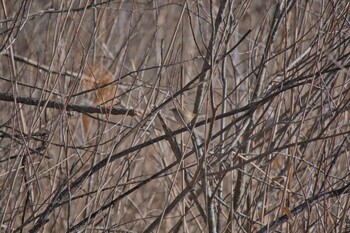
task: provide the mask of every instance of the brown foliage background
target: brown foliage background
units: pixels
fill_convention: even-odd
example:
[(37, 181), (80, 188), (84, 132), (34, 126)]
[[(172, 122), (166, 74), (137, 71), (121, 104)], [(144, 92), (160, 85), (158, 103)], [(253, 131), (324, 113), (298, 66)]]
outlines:
[[(170, 0), (148, 1), (53, 1), (2, 1), (0, 24), (0, 210), (1, 232), (275, 232), (348, 232), (350, 223), (349, 200), (349, 154), (350, 64), (349, 50), (350, 4), (342, 0), (240, 1), (182, 1)], [(190, 125), (176, 123), (170, 109), (185, 107), (198, 115)]]

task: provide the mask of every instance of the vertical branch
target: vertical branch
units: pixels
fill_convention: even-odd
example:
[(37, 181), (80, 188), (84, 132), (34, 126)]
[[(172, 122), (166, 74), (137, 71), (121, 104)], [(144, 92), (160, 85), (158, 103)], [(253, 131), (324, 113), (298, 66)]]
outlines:
[[(215, 54), (215, 52), (214, 48), (216, 45), (215, 41), (217, 40), (218, 32), (219, 32), (219, 28), (222, 22), (225, 10), (229, 1), (221, 1), (215, 22), (215, 25), (213, 25), (211, 36), (207, 47), (208, 49), (205, 56), (202, 68), (201, 70), (204, 71), (209, 69), (207, 68), (214, 65), (213, 60), (214, 59), (213, 54)], [(202, 72), (202, 73), (199, 79), (199, 85), (197, 89), (196, 97), (193, 111), (196, 115), (199, 111), (201, 105), (204, 93), (204, 89), (207, 81), (207, 72)], [(211, 67), (212, 70), (215, 67)]]
[[(222, 88), (222, 108), (221, 112), (222, 114), (226, 112), (227, 110), (227, 90), (226, 69), (226, 57), (222, 62), (221, 76)], [(221, 211), (222, 206), (221, 205), (221, 201), (223, 197), (223, 182), (221, 181), (218, 185), (218, 195), (217, 195), (219, 200), (217, 203), (217, 232), (221, 232)], [(224, 134), (220, 134), (220, 144), (221, 148), (220, 151), (220, 155), (223, 156), (225, 152), (225, 138)], [(222, 131), (225, 127), (226, 123), (226, 119), (222, 118), (220, 122), (220, 128)], [(219, 169), (221, 172), (224, 167), (224, 165), (221, 163)]]

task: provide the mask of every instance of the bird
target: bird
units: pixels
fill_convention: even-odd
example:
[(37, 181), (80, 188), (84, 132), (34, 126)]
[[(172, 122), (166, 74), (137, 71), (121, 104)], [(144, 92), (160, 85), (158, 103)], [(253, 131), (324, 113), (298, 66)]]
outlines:
[(190, 112), (184, 108), (181, 107), (177, 108), (173, 108), (169, 110), (172, 111), (175, 117), (176, 122), (182, 125), (185, 125), (190, 123), (196, 116), (197, 115), (191, 112)]
[[(92, 67), (88, 66), (87, 67), (82, 76), (82, 90), (87, 92), (83, 97), (82, 102), (86, 103), (93, 106), (93, 107), (102, 106), (110, 108), (121, 102), (115, 98), (117, 90), (117, 86), (112, 82), (114, 81), (113, 74), (104, 68), (102, 64), (98, 64)], [(83, 127), (85, 134), (85, 139), (88, 140), (90, 139), (90, 134), (93, 128), (93, 122), (91, 116), (87, 115), (83, 113), (82, 118)]]
[(115, 96), (116, 96), (117, 86), (113, 83), (114, 79), (112, 74), (101, 65), (96, 65), (84, 72), (82, 79), (82, 87), (84, 91), (89, 90), (85, 97), (85, 101), (87, 101), (95, 106), (103, 105), (107, 107), (111, 107), (117, 103)]

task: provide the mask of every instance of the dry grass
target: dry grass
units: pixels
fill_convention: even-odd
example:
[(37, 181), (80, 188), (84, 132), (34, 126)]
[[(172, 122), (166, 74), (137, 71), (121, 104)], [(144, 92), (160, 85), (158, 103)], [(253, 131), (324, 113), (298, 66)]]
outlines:
[[(183, 1), (177, 0), (139, 1), (2, 1), (0, 24), (0, 155), (0, 232), (259, 232), (348, 232), (350, 228), (349, 193), (350, 103), (350, 4), (344, 0), (258, 1)], [(183, 106), (197, 115), (190, 125), (178, 127), (170, 109)]]

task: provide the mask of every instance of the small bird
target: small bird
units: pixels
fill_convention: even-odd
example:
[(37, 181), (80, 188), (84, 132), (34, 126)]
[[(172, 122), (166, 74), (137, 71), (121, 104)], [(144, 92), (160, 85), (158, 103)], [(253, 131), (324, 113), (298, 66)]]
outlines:
[(197, 115), (193, 113), (186, 110), (185, 108), (180, 107), (178, 108), (174, 108), (170, 109), (173, 113), (177, 122), (178, 123), (182, 125), (185, 124), (189, 124), (193, 119), (193, 118)]
[(115, 98), (117, 89), (117, 86), (112, 82), (114, 81), (113, 74), (107, 70), (101, 65), (96, 65), (84, 71), (82, 78), (82, 87), (84, 91), (89, 90), (84, 99), (94, 106), (103, 105), (107, 107), (110, 107), (117, 103)]

